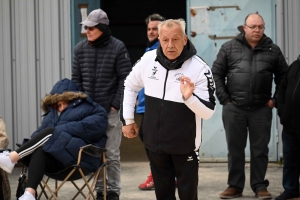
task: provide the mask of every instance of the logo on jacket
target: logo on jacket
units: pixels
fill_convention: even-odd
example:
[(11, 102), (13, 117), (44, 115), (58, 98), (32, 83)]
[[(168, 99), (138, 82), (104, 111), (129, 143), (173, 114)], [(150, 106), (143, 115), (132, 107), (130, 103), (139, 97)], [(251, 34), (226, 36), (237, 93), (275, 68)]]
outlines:
[(208, 82), (208, 88), (210, 88), (210, 90), (214, 92), (215, 90), (214, 83), (211, 72), (209, 71), (206, 73), (204, 73), (207, 78)]
[(176, 83), (180, 83), (180, 77), (185, 75), (181, 73), (177, 73), (176, 75), (175, 73), (175, 81)]
[(159, 79), (155, 76), (158, 70), (156, 66), (154, 66), (152, 70), (152, 75), (149, 77), (148, 78), (156, 80), (157, 80)]
[(188, 156), (187, 162), (188, 161), (193, 161), (193, 160), (192, 156)]

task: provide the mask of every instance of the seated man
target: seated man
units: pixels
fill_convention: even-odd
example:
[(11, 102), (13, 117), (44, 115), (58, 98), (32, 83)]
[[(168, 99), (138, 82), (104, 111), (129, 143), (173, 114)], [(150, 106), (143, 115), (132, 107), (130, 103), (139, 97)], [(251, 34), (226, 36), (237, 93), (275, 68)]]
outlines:
[[(28, 179), (26, 191), (19, 199), (24, 200), (33, 200), (39, 183), (42, 179), (45, 172), (54, 173), (58, 172), (72, 165), (77, 163), (78, 152), (80, 147), (90, 144), (104, 148), (107, 140), (106, 131), (108, 122), (106, 110), (98, 104), (92, 101), (90, 97), (83, 93), (78, 91), (77, 87), (70, 79), (64, 79), (57, 82), (50, 93), (44, 97), (41, 104), (45, 116), (40, 127), (32, 134), (31, 139), (15, 151), (0, 153), (0, 167), (4, 170), (10, 173), (14, 167), (15, 163), (21, 159), (29, 160), (28, 169)], [(88, 170), (92, 172), (97, 170), (101, 164), (99, 159), (86, 154), (82, 159), (82, 165)]]

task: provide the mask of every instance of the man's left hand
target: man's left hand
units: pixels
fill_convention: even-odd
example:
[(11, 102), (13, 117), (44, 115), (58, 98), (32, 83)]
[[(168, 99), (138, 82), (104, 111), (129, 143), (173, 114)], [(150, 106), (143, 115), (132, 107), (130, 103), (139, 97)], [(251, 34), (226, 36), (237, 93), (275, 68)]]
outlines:
[(185, 76), (181, 76), (180, 79), (180, 90), (185, 100), (189, 99), (191, 97), (194, 91), (195, 87), (194, 83), (190, 80), (190, 78)]

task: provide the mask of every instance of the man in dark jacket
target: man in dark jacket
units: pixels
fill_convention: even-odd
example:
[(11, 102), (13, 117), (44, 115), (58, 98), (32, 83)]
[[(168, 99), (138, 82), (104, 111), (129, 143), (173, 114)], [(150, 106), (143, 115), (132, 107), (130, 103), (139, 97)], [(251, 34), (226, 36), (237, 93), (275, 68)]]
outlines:
[(298, 59), (291, 64), (288, 71), (279, 88), (277, 106), (278, 104), (278, 114), (280, 118), (281, 123), (283, 126), (282, 136), (283, 148), (283, 158), (284, 162), (283, 171), (283, 179), (282, 183), (285, 191), (279, 196), (274, 199), (279, 200), (284, 200), (291, 199), (299, 197), (299, 186), (300, 164), (300, 114), (299, 116), (300, 110), (300, 83), (300, 55)]
[[(258, 14), (249, 14), (246, 18), (243, 26), (244, 32), (240, 33), (236, 38), (223, 44), (213, 64), (212, 71), (216, 84), (216, 91), (218, 99), (223, 106), (223, 112), (222, 117), (226, 135), (228, 151), (228, 171), (229, 169), (228, 182), (229, 187), (224, 192), (220, 194), (220, 198), (228, 199), (242, 196), (245, 182), (245, 174), (244, 170), (245, 162), (245, 154), (244, 152), (247, 142), (248, 129), (249, 135), (251, 158), (250, 163), (251, 167), (250, 184), (253, 191), (259, 198), (271, 198), (271, 194), (267, 191), (268, 181), (264, 180), (266, 173), (268, 162), (268, 144), (270, 139), (272, 116), (272, 110), (276, 105), (276, 92), (281, 82), (288, 67), (280, 48), (271, 41), (264, 33), (265, 26), (263, 18)], [(274, 74), (275, 78), (276, 89), (272, 98), (272, 83)]]
[[(120, 151), (119, 149), (122, 135), (121, 130), (122, 125), (119, 119), (118, 111), (120, 108), (120, 100), (122, 92), (123, 92), (124, 80), (131, 70), (131, 64), (128, 52), (123, 42), (111, 36), (111, 33), (109, 27), (109, 20), (105, 12), (100, 9), (96, 9), (89, 14), (86, 20), (80, 23), (83, 25), (86, 30), (87, 39), (80, 42), (75, 46), (74, 53), (74, 59), (72, 69), (72, 79), (77, 85), (80, 91), (87, 93), (95, 101), (105, 108), (108, 114), (109, 124), (107, 131), (107, 135), (108, 139), (106, 144), (107, 172), (108, 179), (107, 184), (108, 188), (107, 199), (112, 200), (118, 200), (119, 198), (121, 186), (120, 183)], [(103, 199), (103, 177), (101, 174), (97, 187), (97, 199)]]

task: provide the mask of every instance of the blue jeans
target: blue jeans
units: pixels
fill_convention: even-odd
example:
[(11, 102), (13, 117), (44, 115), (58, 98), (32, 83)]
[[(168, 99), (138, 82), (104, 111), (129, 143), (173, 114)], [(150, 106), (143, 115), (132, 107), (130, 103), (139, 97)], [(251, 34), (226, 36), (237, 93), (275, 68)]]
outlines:
[[(121, 169), (120, 162), (120, 147), (122, 135), (122, 123), (120, 122), (119, 115), (119, 111), (115, 111), (111, 110), (108, 114), (108, 124), (107, 135), (108, 139), (107, 140), (106, 147), (107, 153), (106, 151), (107, 173), (107, 192), (114, 192), (120, 195), (121, 184), (120, 181), (120, 173)], [(103, 170), (101, 170), (100, 176), (97, 183), (97, 186), (96, 191), (102, 193), (103, 191)]]
[(288, 131), (284, 129), (283, 129), (282, 133), (283, 149), (283, 157), (284, 161), (283, 172), (283, 186), (285, 190), (286, 193), (289, 194), (297, 196), (299, 195), (299, 186), (300, 164), (300, 131)]

